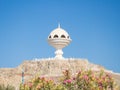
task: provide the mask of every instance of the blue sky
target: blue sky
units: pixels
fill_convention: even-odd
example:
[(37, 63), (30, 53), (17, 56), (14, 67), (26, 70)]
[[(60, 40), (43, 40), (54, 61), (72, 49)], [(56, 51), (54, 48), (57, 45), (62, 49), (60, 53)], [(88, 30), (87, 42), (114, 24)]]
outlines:
[(70, 35), (72, 40), (71, 44), (67, 47), (63, 49), (64, 53), (64, 57), (85, 58), (87, 58), (90, 62), (101, 65), (108, 69), (112, 70), (116, 72), (120, 72), (120, 17), (120, 1), (118, 0), (0, 0), (0, 67), (16, 67), (20, 64), (25, 60), (31, 60), (35, 58), (41, 58), (54, 57), (54, 53), (55, 49), (48, 45), (47, 40), (47, 38), (50, 32), (57, 27), (58, 22), (62, 23), (61, 24), (61, 27), (67, 31)]

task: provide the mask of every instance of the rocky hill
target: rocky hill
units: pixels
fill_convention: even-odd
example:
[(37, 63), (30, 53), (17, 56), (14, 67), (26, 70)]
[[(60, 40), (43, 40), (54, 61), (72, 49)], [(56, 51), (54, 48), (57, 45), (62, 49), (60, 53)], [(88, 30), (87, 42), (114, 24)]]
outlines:
[(24, 69), (24, 82), (28, 81), (29, 80), (37, 75), (40, 75), (48, 77), (53, 76), (51, 77), (61, 76), (63, 71), (67, 69), (69, 69), (70, 70), (72, 74), (74, 74), (80, 70), (82, 69), (87, 70), (92, 69), (90, 70), (96, 71), (100, 71), (101, 69), (108, 73), (109, 73), (114, 77), (117, 84), (120, 85), (120, 74), (116, 73), (114, 73), (111, 71), (106, 69), (102, 66), (98, 65), (88, 62), (88, 60), (86, 59), (75, 59), (71, 58), (62, 60), (58, 60), (50, 58), (46, 59), (41, 59), (29, 60), (25, 60), (22, 64), (15, 68), (0, 68), (0, 84), (8, 85), (8, 84), (13, 86), (16, 87), (16, 90), (20, 90), (18, 89), (21, 82), (22, 77), (20, 76), (22, 76), (21, 72), (22, 74), (22, 69)]

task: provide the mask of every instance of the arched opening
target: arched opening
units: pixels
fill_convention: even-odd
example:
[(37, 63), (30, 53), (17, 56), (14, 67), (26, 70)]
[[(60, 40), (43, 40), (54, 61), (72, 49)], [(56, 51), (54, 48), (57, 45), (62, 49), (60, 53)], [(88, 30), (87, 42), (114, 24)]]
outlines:
[(48, 37), (51, 38), (51, 35)]
[(68, 39), (71, 37), (67, 36)]
[(58, 38), (58, 35), (54, 35), (54, 38)]
[(65, 35), (61, 35), (61, 38), (66, 38)]

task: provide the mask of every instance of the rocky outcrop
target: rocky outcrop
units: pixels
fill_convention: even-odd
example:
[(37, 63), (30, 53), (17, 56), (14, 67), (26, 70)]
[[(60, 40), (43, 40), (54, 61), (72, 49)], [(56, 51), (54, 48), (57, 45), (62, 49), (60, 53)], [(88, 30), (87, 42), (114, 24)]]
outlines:
[(22, 74), (22, 69), (24, 69), (24, 78), (25, 82), (34, 77), (37, 75), (48, 76), (46, 77), (53, 76), (51, 77), (61, 76), (63, 71), (67, 69), (69, 69), (70, 70), (72, 74), (74, 74), (80, 70), (82, 69), (87, 70), (92, 69), (90, 70), (96, 71), (100, 71), (101, 69), (106, 71), (106, 72), (111, 74), (115, 79), (118, 84), (120, 85), (120, 74), (113, 73), (113, 72), (106, 69), (102, 66), (90, 63), (87, 59), (75, 59), (71, 58), (62, 60), (58, 60), (52, 59), (48, 58), (50, 59), (43, 59), (27, 60), (22, 63), (22, 64), (15, 68), (0, 68), (0, 84), (3, 84), (8, 85), (8, 84), (13, 86), (16, 87), (16, 90), (20, 90), (18, 89), (21, 82), (22, 77), (20, 76), (22, 76), (21, 72)]

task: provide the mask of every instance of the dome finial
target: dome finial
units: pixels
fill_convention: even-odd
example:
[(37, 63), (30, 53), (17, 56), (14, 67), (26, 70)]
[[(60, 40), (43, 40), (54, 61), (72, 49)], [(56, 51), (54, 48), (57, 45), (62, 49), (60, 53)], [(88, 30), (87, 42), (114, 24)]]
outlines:
[(58, 28), (60, 28), (60, 23), (58, 23)]
[(48, 37), (48, 43), (56, 49), (55, 54), (56, 54), (55, 59), (58, 60), (59, 59), (60, 60), (64, 59), (63, 55), (62, 57), (63, 53), (62, 49), (68, 45), (71, 41), (71, 40), (68, 33), (63, 29), (60, 27), (60, 23), (58, 23), (58, 27), (52, 31)]

